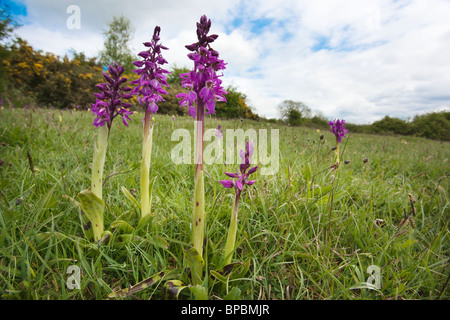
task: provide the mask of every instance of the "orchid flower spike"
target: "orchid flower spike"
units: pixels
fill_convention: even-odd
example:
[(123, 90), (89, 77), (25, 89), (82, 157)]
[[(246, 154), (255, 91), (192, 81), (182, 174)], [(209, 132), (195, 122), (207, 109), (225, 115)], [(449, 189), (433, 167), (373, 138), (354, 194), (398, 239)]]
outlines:
[(345, 124), (345, 120), (340, 120), (336, 119), (334, 120), (329, 122), (330, 129), (329, 132), (333, 133), (339, 143), (343, 140), (341, 139), (344, 138), (349, 131), (346, 129)]
[(93, 124), (96, 127), (101, 127), (107, 125), (109, 132), (114, 118), (120, 115), (125, 126), (128, 126), (129, 116), (133, 113), (129, 109), (133, 104), (123, 101), (132, 98), (131, 88), (123, 85), (127, 82), (127, 78), (121, 76), (124, 71), (124, 67), (119, 65), (115, 62), (108, 67), (108, 73), (104, 72), (102, 74), (106, 81), (107, 82), (96, 85), (96, 87), (102, 91), (101, 93), (94, 93), (96, 100), (92, 105), (91, 111), (96, 117)]
[(255, 173), (258, 167), (257, 166), (250, 168), (251, 159), (253, 154), (253, 142), (250, 138), (246, 145), (245, 152), (241, 149), (240, 156), (242, 160), (239, 169), (240, 173), (236, 172), (237, 173), (231, 173), (225, 172), (226, 175), (232, 178), (237, 179), (236, 181), (232, 180), (222, 180), (218, 181), (225, 187), (230, 188), (234, 187), (237, 194), (240, 194), (243, 189), (244, 185), (250, 185), (254, 184), (257, 180), (250, 180), (248, 179), (251, 174)]

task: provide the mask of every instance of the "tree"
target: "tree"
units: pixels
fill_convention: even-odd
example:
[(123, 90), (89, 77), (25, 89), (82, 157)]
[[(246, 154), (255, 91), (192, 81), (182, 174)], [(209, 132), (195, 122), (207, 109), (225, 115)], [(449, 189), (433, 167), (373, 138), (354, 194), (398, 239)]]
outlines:
[(441, 112), (437, 112), (420, 115), (415, 116), (412, 123), (413, 131), (414, 135), (431, 139), (450, 141), (450, 112), (446, 111)]
[(222, 118), (243, 118), (256, 120), (259, 118), (257, 114), (253, 113), (252, 109), (247, 104), (247, 96), (244, 94), (238, 91), (236, 87), (232, 86), (228, 86), (226, 89), (227, 93), (226, 97), (226, 102), (218, 102), (216, 105), (215, 113), (217, 117)]
[(14, 29), (19, 25), (15, 22), (12, 18), (7, 5), (2, 2), (0, 5), (0, 92), (3, 92), (5, 88), (5, 71), (4, 64), (1, 62), (5, 60), (9, 57), (10, 52), (6, 43), (10, 39)]
[(172, 69), (170, 74), (167, 75), (167, 82), (171, 87), (174, 86), (181, 87), (181, 81), (180, 74), (187, 73), (191, 70), (186, 67), (184, 67), (180, 68), (175, 65)]
[(303, 120), (307, 118), (311, 118), (312, 112), (308, 106), (301, 102), (297, 102), (290, 100), (286, 100), (278, 105), (278, 109), (281, 116), (281, 120), (291, 125), (300, 125), (303, 121)]
[(112, 20), (108, 24), (109, 29), (103, 31), (103, 35), (105, 36), (104, 49), (100, 52), (99, 57), (104, 66), (108, 66), (114, 62), (116, 62), (120, 65), (124, 66), (126, 74), (130, 73), (130, 71), (134, 69), (133, 63), (136, 59), (132, 53), (128, 46), (129, 41), (130, 41), (135, 30), (130, 21), (127, 17), (122, 15), (118, 16), (113, 16)]
[(372, 126), (374, 132), (379, 133), (386, 133), (403, 134), (401, 135), (409, 134), (410, 129), (408, 125), (404, 120), (397, 118), (392, 118), (388, 116), (385, 116), (384, 118), (380, 120), (373, 123)]

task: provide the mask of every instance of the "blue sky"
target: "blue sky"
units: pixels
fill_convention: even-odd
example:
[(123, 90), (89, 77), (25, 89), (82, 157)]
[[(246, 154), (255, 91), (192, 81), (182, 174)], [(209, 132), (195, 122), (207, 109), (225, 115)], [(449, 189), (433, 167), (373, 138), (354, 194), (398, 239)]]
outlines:
[[(302, 101), (312, 109), (331, 119), (345, 117), (348, 122), (369, 123), (380, 119), (385, 115), (407, 119), (419, 113), (450, 109), (450, 65), (450, 1), (444, 0), (279, 0), (226, 0), (206, 1), (202, 0), (180, 1), (176, 0), (156, 1), (135, 0), (128, 2), (117, 0), (1, 0), (7, 3), (23, 26), (15, 32), (38, 49), (63, 55), (73, 49), (94, 57), (103, 46), (102, 30), (113, 15), (124, 14), (130, 18), (136, 30), (129, 48), (138, 53), (142, 48), (142, 42), (147, 41), (155, 25), (160, 25), (162, 42), (169, 47), (166, 58), (171, 65), (191, 67), (184, 45), (195, 42), (195, 23), (203, 13), (212, 19), (212, 32), (219, 35), (214, 47), (228, 64), (223, 79), (225, 84), (235, 86), (247, 95), (250, 104), (258, 114), (271, 118), (278, 116), (277, 105), (284, 100)], [(68, 5), (79, 5), (81, 14), (81, 30), (69, 30), (66, 25)]]
[(13, 15), (17, 18), (18, 17), (26, 17), (27, 13), (26, 6), (25, 4), (17, 1), (9, 0), (1, 0), (2, 5), (3, 5), (7, 6), (11, 14)]

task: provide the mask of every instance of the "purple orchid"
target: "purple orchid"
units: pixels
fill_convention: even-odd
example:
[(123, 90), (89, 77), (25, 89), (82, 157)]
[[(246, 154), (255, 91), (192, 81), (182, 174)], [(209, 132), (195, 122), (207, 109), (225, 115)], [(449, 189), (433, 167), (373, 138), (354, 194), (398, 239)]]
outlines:
[(181, 98), (180, 106), (187, 106), (189, 114), (194, 118), (197, 116), (198, 119), (204, 118), (206, 106), (206, 114), (215, 114), (215, 101), (226, 101), (224, 95), (228, 93), (221, 87), (222, 81), (218, 78), (223, 75), (218, 75), (215, 73), (226, 68), (223, 60), (219, 59), (219, 53), (211, 48), (210, 44), (219, 37), (216, 34), (208, 35), (211, 25), (211, 21), (204, 14), (197, 25), (197, 32), (198, 42), (185, 47), (192, 52), (187, 55), (194, 63), (194, 70), (180, 75), (182, 79), (182, 87), (187, 88), (189, 92), (176, 95), (177, 98)]
[[(222, 82), (216, 72), (225, 69), (225, 63), (219, 59), (219, 53), (211, 48), (211, 43), (217, 39), (219, 35), (208, 35), (211, 25), (211, 21), (204, 14), (197, 25), (197, 34), (198, 42), (185, 46), (190, 52), (188, 56), (194, 63), (194, 68), (189, 72), (180, 75), (182, 87), (188, 89), (188, 93), (181, 93), (175, 96), (181, 98), (180, 105), (182, 107), (187, 106), (189, 114), (197, 121), (195, 128), (197, 141), (195, 153), (194, 191), (194, 204), (192, 230), (192, 240), (193, 248), (199, 256), (203, 256), (204, 239), (206, 215), (205, 208), (205, 196), (203, 166), (203, 140), (205, 129), (205, 114), (215, 114), (215, 101), (226, 101), (224, 97), (225, 92), (221, 86)], [(203, 266), (199, 264), (190, 265), (191, 271), (191, 277), (194, 285), (199, 285), (203, 282), (202, 278), (203, 274)]]
[(341, 141), (349, 131), (346, 129), (345, 124), (345, 120), (340, 120), (336, 119), (334, 120), (329, 122), (330, 129), (329, 132), (333, 133), (336, 137), (337, 141), (340, 143)]
[(143, 122), (143, 132), (141, 169), (140, 174), (141, 218), (151, 214), (151, 184), (149, 176), (151, 159), (153, 136), (153, 129), (156, 124), (152, 116), (153, 113), (157, 113), (158, 109), (158, 103), (165, 100), (161, 96), (168, 93), (163, 88), (163, 86), (168, 87), (166, 74), (171, 73), (161, 67), (168, 62), (162, 56), (161, 52), (169, 48), (159, 44), (161, 27), (156, 26), (151, 41), (143, 43), (148, 49), (137, 54), (144, 60), (135, 61), (133, 64), (139, 69), (133, 70), (140, 77), (130, 83), (137, 85), (132, 92), (138, 96), (138, 101), (145, 111)]
[(231, 264), (235, 248), (237, 229), (238, 209), (241, 192), (242, 192), (244, 185), (253, 185), (257, 180), (248, 180), (249, 176), (257, 171), (257, 166), (250, 168), (251, 159), (253, 154), (253, 143), (251, 139), (246, 143), (245, 153), (242, 149), (240, 155), (242, 161), (240, 165), (240, 173), (224, 173), (231, 178), (237, 178), (237, 180), (223, 180), (219, 181), (225, 188), (235, 188), (235, 199), (232, 211), (231, 218), (224, 250), (224, 265), (228, 265)]
[(329, 131), (334, 134), (336, 138), (335, 159), (335, 165), (332, 166), (333, 170), (334, 169), (338, 167), (340, 162), (339, 157), (339, 148), (342, 138), (344, 138), (349, 131), (345, 128), (345, 120), (338, 120), (334, 120), (329, 122), (330, 129)]
[(160, 39), (160, 27), (156, 25), (151, 42), (145, 42), (144, 45), (148, 50), (140, 52), (138, 55), (144, 59), (132, 63), (140, 69), (133, 70), (140, 78), (130, 82), (137, 85), (133, 90), (133, 94), (139, 95), (138, 102), (147, 110), (151, 113), (156, 113), (158, 110), (158, 102), (165, 101), (162, 97), (163, 94), (168, 94), (167, 91), (162, 88), (162, 86), (168, 87), (166, 74), (170, 73), (170, 72), (160, 67), (168, 62), (161, 56), (161, 50), (167, 50), (168, 48), (158, 43)]
[(223, 180), (219, 181), (224, 187), (229, 188), (235, 187), (236, 194), (238, 197), (243, 189), (244, 185), (250, 185), (254, 184), (257, 180), (248, 180), (249, 176), (257, 171), (257, 166), (250, 168), (251, 158), (253, 154), (253, 141), (250, 139), (246, 144), (246, 148), (245, 152), (241, 149), (240, 156), (242, 160), (240, 167), (240, 174), (236, 172), (237, 173), (231, 173), (225, 172), (226, 175), (232, 178), (237, 178), (237, 181), (229, 180)]
[(107, 125), (109, 131), (111, 127), (113, 119), (119, 115), (121, 116), (124, 125), (128, 126), (129, 116), (133, 113), (128, 109), (133, 105), (123, 101), (132, 98), (131, 88), (123, 86), (127, 81), (127, 78), (121, 76), (124, 71), (124, 67), (118, 65), (115, 61), (114, 64), (108, 67), (108, 73), (104, 72), (102, 74), (106, 81), (105, 83), (101, 83), (95, 86), (103, 92), (99, 93), (94, 93), (96, 100), (92, 105), (91, 111), (96, 117), (93, 124), (96, 127), (101, 127)]

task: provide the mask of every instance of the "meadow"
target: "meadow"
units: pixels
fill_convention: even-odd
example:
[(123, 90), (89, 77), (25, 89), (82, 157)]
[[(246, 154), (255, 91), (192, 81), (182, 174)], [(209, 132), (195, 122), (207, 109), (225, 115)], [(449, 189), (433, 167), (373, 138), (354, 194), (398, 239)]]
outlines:
[[(206, 117), (206, 127), (279, 130), (280, 166), (275, 175), (261, 175), (259, 169), (254, 175), (255, 183), (244, 190), (240, 200), (235, 262), (238, 267), (232, 278), (217, 271), (218, 261), (222, 254), (229, 223), (234, 194), (217, 182), (226, 178), (223, 172), (234, 172), (236, 164), (204, 165), (206, 225), (205, 279), (208, 299), (280, 300), (355, 299), (448, 299), (449, 261), (449, 143), (408, 136), (381, 136), (350, 133), (342, 140), (340, 169), (333, 170), (335, 138), (332, 133), (322, 130), (246, 120), (222, 120)], [(170, 139), (174, 127), (193, 131), (192, 117), (179, 117), (173, 122), (170, 116), (156, 114), (150, 175), (156, 178), (153, 188), (153, 221), (143, 230), (132, 229), (130, 238), (123, 237), (126, 229), (113, 223), (121, 218), (136, 222), (139, 210), (121, 191), (124, 185), (136, 198), (139, 194), (139, 166), (141, 159), (143, 113), (134, 114), (128, 128), (117, 121), (111, 131), (104, 170), (105, 228), (113, 233), (108, 245), (90, 243), (84, 239), (77, 206), (71, 201), (81, 190), (89, 188), (95, 130), (92, 113), (85, 111), (63, 111), (37, 108), (21, 109), (4, 108), (0, 113), (0, 299), (169, 299), (167, 280), (186, 278), (182, 253), (190, 247), (194, 181), (194, 165), (173, 164), (170, 152), (177, 143)], [(81, 271), (79, 288), (70, 289), (68, 267), (75, 265)], [(194, 299), (190, 290), (180, 290), (178, 299)], [(119, 291), (143, 282), (145, 286), (133, 291)], [(377, 270), (377, 279), (370, 271)]]

